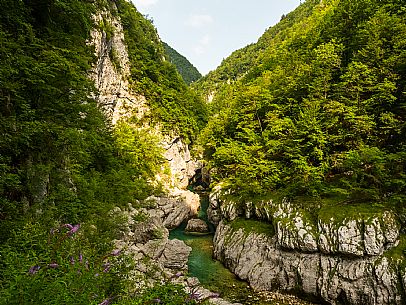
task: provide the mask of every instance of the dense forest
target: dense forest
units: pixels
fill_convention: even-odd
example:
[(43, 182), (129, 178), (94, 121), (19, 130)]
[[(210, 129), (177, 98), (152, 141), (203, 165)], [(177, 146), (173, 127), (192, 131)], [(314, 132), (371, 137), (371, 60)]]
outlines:
[[(122, 221), (108, 214), (116, 206), (138, 205), (138, 200), (161, 191), (158, 185), (151, 183), (163, 165), (162, 152), (155, 137), (124, 125), (113, 127), (93, 98), (95, 87), (88, 75), (96, 60), (93, 46), (89, 45), (90, 31), (95, 28), (105, 32), (108, 40), (112, 34), (108, 24), (95, 24), (91, 16), (103, 9), (121, 17), (131, 62), (131, 86), (134, 91), (147, 97), (151, 111), (150, 124), (159, 124), (164, 130), (183, 135), (189, 142), (195, 137), (205, 120), (204, 104), (185, 84), (172, 64), (165, 60), (163, 47), (152, 24), (147, 20), (126, 0), (111, 1), (51, 0), (29, 1), (1, 0), (0, 5), (0, 263), (0, 304), (98, 304), (113, 296), (122, 303), (141, 304), (143, 295), (135, 299), (126, 294), (128, 263), (112, 251), (112, 240), (116, 238)], [(113, 266), (111, 272), (100, 272), (109, 268), (111, 262)], [(176, 288), (172, 298), (176, 301)]]
[(200, 137), (206, 157), (210, 163), (214, 181), (221, 184), (225, 192), (243, 201), (250, 201), (256, 198), (285, 196), (292, 199), (301, 198), (300, 202), (334, 200), (342, 203), (361, 202), (395, 207), (404, 216), (406, 179), (405, 112), (406, 38), (405, 7), (403, 1), (347, 0), (308, 0), (291, 13), (283, 17), (277, 25), (268, 29), (258, 42), (235, 52), (215, 70), (193, 85), (208, 101), (211, 96), (210, 113), (211, 119)]
[[(116, 251), (113, 244), (124, 221), (110, 212), (117, 207), (140, 207), (142, 199), (165, 192), (155, 178), (166, 166), (156, 134), (135, 128), (146, 125), (171, 135), (177, 135), (195, 148), (195, 155), (204, 157), (214, 186), (221, 186), (223, 194), (241, 202), (284, 197), (311, 208), (334, 201), (338, 206), (360, 203), (369, 207), (383, 207), (393, 209), (406, 228), (406, 82), (406, 8), (403, 0), (307, 0), (265, 32), (258, 42), (236, 51), (214, 71), (197, 81), (201, 74), (182, 56), (160, 40), (154, 26), (128, 0), (0, 0), (0, 304), (185, 304), (196, 304), (179, 286), (156, 286), (135, 294), (130, 280), (131, 261)], [(134, 92), (146, 98), (150, 112), (141, 122), (134, 115), (128, 124), (113, 125), (95, 99), (96, 89), (88, 74), (97, 61), (93, 45), (89, 44), (93, 28), (103, 32), (108, 41), (113, 33), (109, 23), (95, 24), (93, 16), (101, 11), (108, 11), (122, 21), (130, 63), (129, 85)]]
[(197, 68), (192, 65), (187, 58), (180, 54), (174, 49), (166, 43), (164, 41), (163, 43), (166, 53), (169, 58), (170, 62), (174, 64), (185, 82), (188, 84), (190, 84), (195, 81), (201, 78), (202, 76), (198, 70), (197, 69)]

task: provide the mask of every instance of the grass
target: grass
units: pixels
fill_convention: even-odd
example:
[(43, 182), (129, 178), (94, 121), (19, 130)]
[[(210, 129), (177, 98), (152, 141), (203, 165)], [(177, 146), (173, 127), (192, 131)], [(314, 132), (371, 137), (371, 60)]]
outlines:
[(366, 203), (350, 203), (346, 204), (340, 203), (342, 204), (324, 205), (318, 212), (318, 218), (325, 222), (330, 222), (330, 219), (333, 218), (335, 222), (341, 222), (347, 219), (368, 219), (372, 216), (376, 216), (381, 214), (387, 210), (387, 208), (376, 204)]
[(406, 253), (406, 235), (402, 234), (399, 238), (399, 244), (395, 247), (392, 248), (388, 250), (384, 253), (384, 256), (388, 258), (393, 262), (401, 262), (400, 265), (402, 267), (406, 267), (406, 257), (405, 259)]
[(266, 222), (250, 219), (246, 219), (238, 218), (231, 222), (230, 223), (231, 227), (235, 230), (243, 229), (244, 230), (246, 234), (248, 234), (252, 232), (260, 234), (264, 234), (268, 236), (272, 236), (275, 234), (275, 230), (272, 224)]

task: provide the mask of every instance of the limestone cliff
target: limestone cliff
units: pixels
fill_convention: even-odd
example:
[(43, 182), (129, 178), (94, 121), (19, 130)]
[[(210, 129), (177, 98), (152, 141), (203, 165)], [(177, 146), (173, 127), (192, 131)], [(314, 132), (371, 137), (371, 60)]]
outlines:
[(121, 118), (128, 118), (134, 114), (139, 118), (143, 117), (149, 110), (144, 96), (136, 94), (130, 90), (129, 85), (130, 64), (122, 26), (118, 16), (113, 16), (110, 11), (105, 10), (99, 12), (94, 18), (95, 25), (109, 25), (109, 33), (101, 27), (94, 28), (91, 34), (92, 39), (90, 43), (95, 47), (95, 54), (98, 61), (91, 72), (91, 78), (94, 82), (97, 90), (97, 94), (96, 98), (114, 125)]
[[(404, 304), (406, 270), (400, 261), (393, 258), (400, 236), (400, 228), (393, 213), (387, 210), (342, 216), (345, 212), (345, 206), (340, 212), (327, 217), (320, 215), (316, 220), (303, 210), (295, 207), (286, 200), (281, 203), (275, 203), (271, 201), (254, 204), (250, 203), (241, 205), (231, 202), (219, 202), (219, 198), (212, 194), (212, 206), (222, 206), (221, 211), (216, 210), (222, 218), (217, 228), (214, 240), (214, 256), (221, 261), (239, 277), (248, 281), (253, 288), (260, 290), (273, 290), (277, 289), (310, 295), (332, 304)], [(253, 227), (236, 227), (232, 222), (239, 217), (257, 219), (259, 228), (262, 222), (270, 223), (273, 230), (264, 233)]]
[[(134, 115), (139, 121), (149, 115), (150, 111), (147, 99), (142, 95), (136, 93), (130, 88), (129, 84), (131, 63), (129, 59), (128, 52), (120, 17), (109, 10), (103, 10), (93, 17), (96, 27), (92, 30), (90, 44), (94, 46), (97, 62), (91, 72), (90, 78), (94, 81), (97, 92), (95, 97), (114, 126), (120, 120), (127, 120)], [(170, 134), (162, 132), (159, 125), (149, 126), (148, 120), (143, 120), (146, 122), (141, 126), (134, 126), (134, 128), (148, 129), (158, 136), (162, 140), (159, 144), (164, 150), (164, 157), (167, 161), (170, 170), (169, 179), (163, 179), (161, 174), (156, 178), (161, 181), (168, 190), (185, 189), (198, 167), (198, 163), (192, 160), (190, 154), (188, 146), (178, 134)]]

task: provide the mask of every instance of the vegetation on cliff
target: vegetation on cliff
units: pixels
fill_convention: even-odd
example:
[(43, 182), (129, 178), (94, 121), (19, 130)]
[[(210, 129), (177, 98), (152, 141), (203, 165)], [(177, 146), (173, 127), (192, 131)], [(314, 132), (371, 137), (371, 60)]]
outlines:
[(119, 0), (117, 3), (118, 13), (121, 19), (124, 29), (126, 42), (131, 63), (131, 80), (133, 89), (147, 98), (152, 114), (151, 121), (157, 123), (159, 122), (166, 131), (173, 131), (177, 132), (189, 140), (197, 136), (199, 130), (204, 126), (207, 121), (206, 114), (206, 107), (203, 101), (197, 94), (190, 90), (177, 71), (175, 66), (166, 60), (166, 53), (153, 24), (139, 13), (133, 5), (125, 0)]
[(276, 192), (287, 196), (340, 197), (346, 201), (359, 200), (366, 202), (389, 203), (404, 209), (406, 181), (405, 171), (406, 149), (405, 91), (406, 35), (405, 6), (401, 1), (393, 0), (378, 1), (374, 0), (351, 1), (347, 0), (308, 0), (282, 19), (279, 24), (267, 30), (257, 43), (235, 52), (217, 69), (195, 84), (194, 88), (205, 97), (215, 93), (214, 99), (210, 105), (210, 120), (201, 137), (206, 155), (214, 172), (213, 178), (233, 194), (248, 199), (259, 196), (266, 196)]
[[(162, 165), (162, 152), (151, 135), (129, 128), (128, 124), (119, 124), (113, 128), (93, 98), (95, 89), (89, 78), (89, 72), (96, 61), (93, 46), (89, 45), (91, 29), (101, 26), (94, 24), (92, 16), (99, 10), (105, 9), (121, 16), (126, 30), (132, 69), (131, 73), (134, 89), (146, 95), (152, 109), (151, 121), (161, 124), (169, 131), (177, 131), (190, 140), (195, 136), (204, 119), (204, 105), (187, 87), (171, 64), (163, 60), (164, 52), (152, 25), (126, 1), (106, 1), (55, 0), (25, 1), (2, 0), (0, 14), (0, 263), (0, 304), (108, 304), (126, 296), (128, 263), (124, 256), (113, 251), (112, 239), (117, 238), (121, 221), (107, 213), (117, 206), (137, 205), (138, 200), (159, 191), (151, 182)], [(183, 297), (184, 293), (176, 287), (168, 287), (176, 296)]]

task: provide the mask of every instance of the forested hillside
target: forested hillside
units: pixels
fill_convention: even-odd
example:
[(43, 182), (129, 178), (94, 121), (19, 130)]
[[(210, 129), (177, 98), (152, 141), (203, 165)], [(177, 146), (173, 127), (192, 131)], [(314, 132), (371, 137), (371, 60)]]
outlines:
[(170, 62), (174, 64), (185, 82), (188, 84), (190, 84), (195, 81), (201, 78), (202, 76), (196, 67), (195, 67), (189, 62), (187, 58), (180, 54), (174, 49), (164, 42), (163, 44), (167, 55), (169, 58)]
[[(212, 193), (203, 216), (221, 228), (216, 234), (217, 244), (205, 244), (206, 251), (216, 248), (219, 260), (246, 274), (257, 268), (259, 277), (245, 278), (270, 290), (279, 282), (288, 290), (303, 291), (325, 300), (345, 304), (364, 298), (364, 279), (369, 281), (371, 300), (379, 300), (397, 291), (382, 302), (400, 304), (405, 298), (406, 204), (406, 7), (403, 0), (307, 0), (273, 27), (267, 29), (259, 41), (233, 53), (219, 68), (197, 81), (201, 75), (186, 59), (160, 40), (154, 26), (127, 0), (0, 0), (0, 304), (174, 304), (205, 304), (197, 290), (196, 279), (187, 277), (187, 263), (191, 248), (179, 240), (169, 240), (169, 231), (192, 217), (198, 217), (199, 196), (185, 189), (185, 198), (166, 196), (163, 183), (181, 178), (171, 176), (169, 163), (174, 162), (185, 185), (202, 180), (202, 190), (211, 178)], [(101, 89), (106, 82), (116, 92), (103, 92), (111, 98), (109, 107), (115, 108), (117, 101), (128, 100), (123, 117), (114, 121), (98, 101)], [(196, 156), (203, 155), (206, 162), (194, 161), (186, 144), (193, 144)], [(205, 289), (206, 299), (218, 298), (219, 294)], [(96, 84), (92, 75), (109, 78)], [(97, 51), (95, 36), (105, 49)], [(124, 47), (116, 50), (113, 37)], [(304, 280), (300, 275), (307, 274), (313, 282)], [(138, 99), (145, 109), (136, 109)], [(220, 299), (217, 304), (231, 304)], [(361, 286), (353, 285), (355, 277)]]
[(176, 131), (189, 140), (196, 136), (200, 128), (202, 128), (207, 120), (205, 110), (205, 106), (201, 99), (192, 91), (188, 89), (186, 84), (177, 72), (176, 67), (171, 63), (165, 59), (166, 55), (163, 44), (159, 40), (156, 29), (150, 21), (144, 18), (142, 14), (137, 11), (131, 3), (123, 0), (117, 2), (118, 13), (121, 19), (124, 28), (126, 43), (128, 47), (130, 60), (132, 64), (131, 73), (131, 77), (134, 91), (143, 95), (147, 98), (152, 114), (151, 121), (161, 123), (166, 131)]
[(373, 0), (352, 1), (348, 0), (308, 0), (291, 13), (283, 17), (277, 25), (267, 30), (257, 43), (235, 52), (216, 70), (210, 73), (193, 86), (204, 98), (215, 97), (209, 106), (212, 118), (200, 138), (208, 161), (209, 160), (215, 183), (221, 184), (224, 191), (242, 200), (254, 200), (259, 197), (286, 196), (291, 199), (307, 197), (309, 201), (335, 200), (342, 203), (363, 202), (370, 204), (389, 205), (403, 211), (405, 207), (405, 166), (406, 158), (405, 133), (405, 111), (406, 39), (405, 6), (402, 1), (392, 0), (381, 1)]
[[(30, 1), (0, 0), (0, 254), (0, 304), (88, 304), (111, 303), (113, 297), (124, 302), (129, 263), (113, 251), (112, 240), (116, 238), (123, 221), (110, 213), (113, 208), (126, 206), (130, 203), (136, 207), (141, 199), (162, 191), (154, 181), (156, 175), (164, 166), (161, 148), (153, 135), (120, 125), (114, 128), (95, 100), (95, 86), (88, 76), (96, 62), (94, 47), (89, 43), (91, 29), (100, 30), (108, 41), (113, 34), (111, 25), (106, 22), (95, 24), (93, 16), (100, 11), (107, 11), (121, 18), (130, 57), (132, 90), (146, 97), (151, 113), (147, 123), (192, 141), (205, 121), (204, 105), (195, 94), (190, 91), (177, 72), (175, 67), (164, 59), (164, 49), (152, 24), (126, 0), (110, 1), (51, 0)], [(132, 126), (144, 123), (133, 121)], [(110, 53), (113, 62), (116, 54)]]

